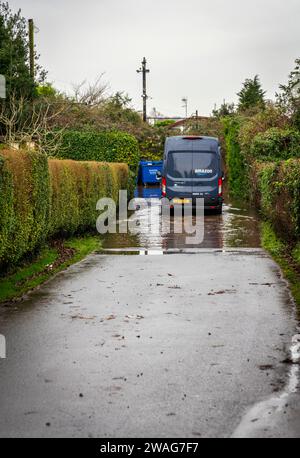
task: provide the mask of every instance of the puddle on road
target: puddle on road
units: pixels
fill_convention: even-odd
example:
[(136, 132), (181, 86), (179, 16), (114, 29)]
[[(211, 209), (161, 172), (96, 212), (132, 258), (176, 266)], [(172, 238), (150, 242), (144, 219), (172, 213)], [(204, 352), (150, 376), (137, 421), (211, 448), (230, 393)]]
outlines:
[[(174, 225), (178, 223), (178, 218), (171, 216), (170, 225), (171, 229), (169, 233), (164, 230), (165, 223), (164, 219), (160, 213), (160, 188), (137, 188), (134, 196), (146, 198), (149, 203), (148, 209), (140, 209), (135, 213), (135, 217), (139, 222), (139, 234), (134, 234), (130, 233), (124, 234), (119, 233), (106, 235), (103, 240), (103, 248), (102, 253), (113, 254), (140, 254), (144, 255), (148, 254), (161, 254), (172, 251), (197, 248), (202, 249), (250, 248), (256, 248), (261, 247), (259, 229), (259, 220), (257, 214), (252, 210), (244, 206), (238, 205), (226, 198), (222, 215), (206, 214), (204, 220), (204, 238), (202, 243), (190, 244), (186, 245), (186, 237), (190, 235), (183, 231), (181, 234), (174, 233)], [(150, 212), (152, 212), (152, 220), (155, 224), (156, 230), (149, 230), (149, 220)], [(153, 208), (150, 210), (150, 200)], [(195, 217), (193, 217), (193, 225), (195, 222)]]

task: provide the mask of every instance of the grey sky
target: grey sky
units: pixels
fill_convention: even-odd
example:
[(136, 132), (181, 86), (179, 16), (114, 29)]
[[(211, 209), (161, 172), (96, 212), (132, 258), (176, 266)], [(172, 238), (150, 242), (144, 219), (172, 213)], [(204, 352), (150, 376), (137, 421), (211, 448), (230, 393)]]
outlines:
[(148, 78), (148, 91), (151, 98), (148, 102), (149, 112), (153, 106), (166, 115), (183, 115), (181, 96), (187, 96), (189, 100), (189, 114), (198, 109), (201, 114), (209, 114), (215, 103), (220, 104), (224, 98), (228, 101), (235, 101), (237, 92), (245, 78), (259, 74), (268, 97), (272, 98), (280, 83), (285, 82), (296, 58), (300, 56), (300, 0), (108, 0), (9, 0), (12, 9), (20, 7), (24, 16), (33, 17), (39, 30), (35, 38), (41, 57), (40, 63), (49, 71), (49, 80), (54, 82), (55, 86), (64, 90), (70, 89), (72, 82), (79, 82), (84, 79), (93, 80), (101, 73), (105, 71), (105, 79), (110, 83), (111, 91), (121, 90), (129, 93), (135, 107), (141, 109), (141, 76), (136, 73), (142, 57), (146, 56), (151, 72)]

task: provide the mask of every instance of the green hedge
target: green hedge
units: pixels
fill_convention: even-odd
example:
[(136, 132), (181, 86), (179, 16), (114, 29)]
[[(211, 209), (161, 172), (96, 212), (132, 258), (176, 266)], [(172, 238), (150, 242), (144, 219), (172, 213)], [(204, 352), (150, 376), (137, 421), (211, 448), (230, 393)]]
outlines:
[[(259, 128), (254, 121), (258, 122), (258, 119), (239, 116), (223, 118), (223, 123), (226, 146), (227, 170), (230, 194), (236, 197), (248, 199), (253, 191), (251, 181), (253, 177), (251, 170), (253, 165), (256, 161), (265, 162), (271, 162), (300, 157), (300, 132), (290, 128), (271, 127), (262, 132), (255, 133)], [(253, 136), (249, 135), (253, 130)], [(268, 125), (265, 119), (265, 125)]]
[[(253, 204), (261, 210), (281, 236), (290, 240), (300, 238), (300, 132), (286, 126), (286, 120), (273, 110), (271, 114), (263, 113), (259, 116), (249, 118), (238, 116), (223, 119), (224, 132), (225, 136), (227, 153), (227, 162), (230, 192), (234, 197), (250, 198)], [(278, 123), (280, 127), (270, 127), (270, 124)]]
[(100, 197), (112, 197), (117, 202), (119, 189), (127, 189), (129, 172), (127, 164), (90, 162), (79, 162), (70, 160), (48, 159), (45, 155), (33, 152), (2, 150), (0, 154), (0, 268), (4, 269), (9, 265), (15, 264), (25, 255), (40, 247), (45, 240), (56, 235), (71, 235), (75, 233), (95, 228), (97, 215), (96, 208), (96, 203)]
[(282, 237), (290, 241), (299, 239), (300, 235), (300, 159), (288, 159), (290, 160), (273, 163), (268, 162), (264, 163), (257, 162), (252, 168), (255, 178), (253, 182), (257, 199), (257, 203), (263, 213), (272, 223)]
[(222, 120), (224, 128), (226, 151), (227, 174), (229, 186), (230, 194), (234, 196), (234, 197), (243, 198), (247, 197), (248, 193), (248, 173), (244, 156), (243, 156), (239, 142), (239, 134), (241, 122), (239, 118), (235, 117), (229, 117)]
[(95, 228), (96, 219), (98, 214), (96, 210), (96, 204), (99, 199), (103, 197), (112, 197), (116, 202), (118, 199), (118, 193), (120, 189), (127, 189), (128, 175), (128, 167), (124, 164), (113, 164), (93, 162), (80, 162), (68, 160), (49, 159), (49, 165), (51, 184), (51, 208), (49, 224), (49, 235), (52, 236), (58, 234), (69, 235), (89, 229)]
[(32, 251), (45, 240), (47, 233), (48, 222), (50, 207), (50, 180), (47, 159), (45, 155), (31, 152), (13, 151), (2, 150), (0, 153), (0, 266), (7, 263), (14, 264), (27, 252)]
[(91, 161), (110, 162), (127, 163), (132, 170), (136, 171), (140, 158), (139, 148), (138, 143), (135, 137), (129, 134), (122, 132), (102, 132), (86, 131), (66, 130), (63, 134), (61, 147), (56, 156), (60, 158), (77, 160), (82, 161)]
[(291, 158), (300, 157), (300, 132), (293, 129), (281, 129), (274, 127), (276, 128), (271, 128), (264, 132), (258, 134), (253, 138), (250, 150), (251, 152), (251, 156), (256, 159), (266, 161), (273, 161), (278, 159), (285, 160)]

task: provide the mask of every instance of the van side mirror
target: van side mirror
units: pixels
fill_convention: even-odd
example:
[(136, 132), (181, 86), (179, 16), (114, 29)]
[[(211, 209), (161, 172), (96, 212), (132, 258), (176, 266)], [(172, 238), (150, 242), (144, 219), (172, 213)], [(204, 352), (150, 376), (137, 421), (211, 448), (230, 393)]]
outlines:
[(162, 178), (162, 173), (159, 171), (157, 171), (156, 174), (156, 178), (157, 180), (161, 180)]

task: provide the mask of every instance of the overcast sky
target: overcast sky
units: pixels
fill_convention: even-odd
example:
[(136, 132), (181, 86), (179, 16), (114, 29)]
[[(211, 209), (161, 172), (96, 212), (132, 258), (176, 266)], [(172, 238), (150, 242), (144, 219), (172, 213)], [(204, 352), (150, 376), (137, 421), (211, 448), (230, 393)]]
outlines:
[(135, 73), (145, 55), (151, 72), (148, 77), (148, 112), (154, 107), (165, 115), (184, 115), (181, 98), (187, 95), (189, 115), (198, 108), (200, 114), (208, 115), (216, 102), (219, 106), (224, 98), (228, 101), (236, 101), (236, 94), (245, 78), (259, 74), (268, 97), (272, 98), (279, 84), (285, 82), (296, 58), (300, 56), (300, 0), (97, 0), (9, 0), (12, 9), (21, 8), (24, 16), (33, 18), (39, 31), (36, 35), (37, 50), (41, 55), (40, 63), (49, 71), (48, 79), (59, 89), (69, 91), (73, 83), (87, 79), (92, 81), (103, 72), (112, 92), (125, 91), (130, 95), (134, 108), (141, 109), (141, 75)]

